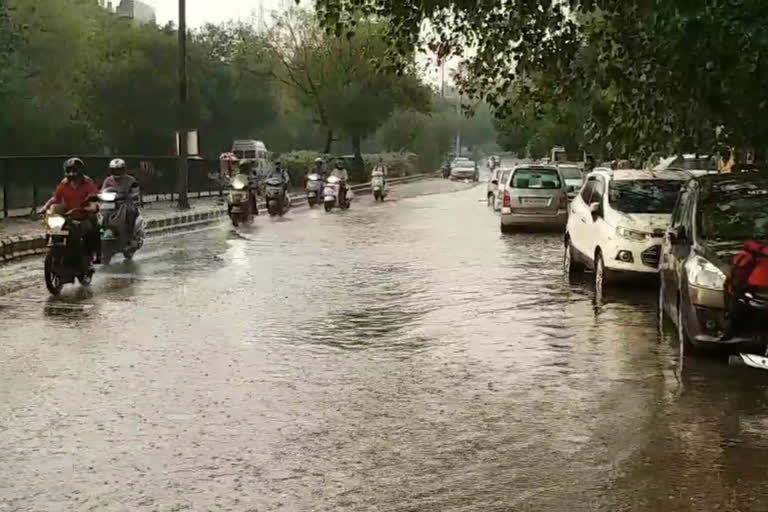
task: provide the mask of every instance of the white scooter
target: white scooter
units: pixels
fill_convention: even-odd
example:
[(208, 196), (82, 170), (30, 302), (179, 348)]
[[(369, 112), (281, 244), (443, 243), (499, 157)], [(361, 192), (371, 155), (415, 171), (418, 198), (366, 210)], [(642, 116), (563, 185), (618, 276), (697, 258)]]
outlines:
[(377, 170), (373, 172), (371, 178), (371, 189), (374, 200), (378, 202), (381, 201), (383, 202), (388, 193), (388, 190), (386, 185), (383, 171)]
[(347, 187), (344, 201), (340, 201), (339, 197), (340, 195), (341, 180), (335, 176), (330, 176), (327, 180), (323, 192), (325, 212), (329, 212), (336, 206), (343, 210), (349, 209), (354, 196), (352, 189), (348, 185)]

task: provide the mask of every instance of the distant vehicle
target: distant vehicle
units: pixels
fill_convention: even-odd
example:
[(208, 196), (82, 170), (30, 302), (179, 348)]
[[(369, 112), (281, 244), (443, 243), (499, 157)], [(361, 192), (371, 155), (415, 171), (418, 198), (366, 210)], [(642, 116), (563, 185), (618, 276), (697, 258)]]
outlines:
[(510, 174), (503, 193), (500, 227), (502, 233), (508, 233), (519, 227), (536, 227), (561, 228), (566, 225), (568, 203), (565, 182), (560, 173), (556, 167), (537, 164), (516, 166)]
[[(510, 175), (513, 170), (512, 168), (503, 168), (497, 167), (491, 175), (487, 189), (487, 198), (488, 206), (492, 207), (494, 211), (500, 211), (502, 203), (503, 194)], [(495, 184), (492, 182), (494, 181), (498, 182)]]
[(475, 162), (471, 160), (467, 159), (465, 160), (455, 160), (451, 169), (450, 178), (453, 180), (464, 180), (479, 181), (479, 171)]
[[(768, 339), (768, 257), (764, 243), (747, 241), (768, 241), (768, 175), (751, 173), (739, 175), (710, 175), (691, 179), (683, 189), (664, 240), (661, 253), (660, 311), (669, 316), (676, 326), (682, 349), (706, 345), (729, 346), (750, 349), (758, 345), (760, 356), (743, 355), (745, 362), (765, 362)], [(734, 270), (734, 261), (739, 263)]]
[(501, 168), (496, 168), (491, 171), (487, 184), (487, 189), (486, 193), (488, 206), (493, 208), (495, 211), (496, 205), (501, 176)]
[(684, 154), (666, 158), (653, 168), (654, 171), (673, 170), (687, 171), (694, 176), (701, 176), (709, 174), (718, 174), (718, 169), (717, 158), (707, 155)]
[(566, 273), (574, 273), (586, 267), (593, 270), (596, 295), (602, 296), (605, 286), (617, 277), (624, 277), (657, 275), (663, 235), (669, 224), (681, 186), (691, 176), (672, 171), (655, 172), (647, 170), (611, 170), (599, 168), (588, 175), (587, 180), (577, 197), (571, 202), (569, 219), (566, 228), (564, 266)]
[(248, 164), (248, 166), (257, 177), (256, 181), (261, 181), (270, 175), (272, 170), (272, 163), (270, 159), (270, 154), (263, 142), (256, 140), (234, 140), (232, 148), (232, 152), (239, 160), (241, 164)]
[(584, 175), (582, 169), (576, 165), (562, 164), (557, 166), (563, 178), (564, 178), (569, 199), (573, 199), (577, 194), (584, 182)]

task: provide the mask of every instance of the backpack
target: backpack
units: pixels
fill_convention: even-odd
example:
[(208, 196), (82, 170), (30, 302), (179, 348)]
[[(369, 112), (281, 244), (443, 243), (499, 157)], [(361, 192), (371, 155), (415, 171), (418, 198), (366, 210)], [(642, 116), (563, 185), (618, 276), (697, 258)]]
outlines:
[(768, 243), (751, 240), (745, 242), (743, 248), (732, 260), (732, 268), (725, 284), (725, 303), (733, 326), (749, 327), (752, 323), (765, 324), (765, 316), (768, 312)]

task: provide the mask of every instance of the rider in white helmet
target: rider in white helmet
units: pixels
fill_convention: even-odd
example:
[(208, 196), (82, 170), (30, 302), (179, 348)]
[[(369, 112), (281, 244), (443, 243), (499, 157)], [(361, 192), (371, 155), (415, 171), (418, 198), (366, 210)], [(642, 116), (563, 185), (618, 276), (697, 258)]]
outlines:
[(135, 178), (127, 173), (125, 160), (118, 158), (111, 161), (109, 165), (109, 174), (103, 183), (101, 189), (103, 190), (108, 187), (114, 189), (119, 194), (129, 195), (133, 187), (138, 186)]

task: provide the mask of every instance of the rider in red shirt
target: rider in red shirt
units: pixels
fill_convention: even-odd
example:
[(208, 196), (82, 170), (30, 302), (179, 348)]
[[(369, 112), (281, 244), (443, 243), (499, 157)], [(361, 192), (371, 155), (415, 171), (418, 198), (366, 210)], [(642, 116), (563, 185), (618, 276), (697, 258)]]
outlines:
[(98, 207), (97, 199), (99, 190), (91, 178), (84, 174), (85, 165), (80, 158), (71, 158), (64, 163), (65, 178), (58, 185), (54, 194), (41, 209), (41, 213), (46, 212), (50, 206), (61, 204), (66, 211), (65, 215), (81, 220), (81, 227), (86, 246), (98, 263), (100, 253), (100, 234), (98, 222), (96, 218)]

